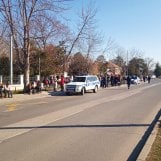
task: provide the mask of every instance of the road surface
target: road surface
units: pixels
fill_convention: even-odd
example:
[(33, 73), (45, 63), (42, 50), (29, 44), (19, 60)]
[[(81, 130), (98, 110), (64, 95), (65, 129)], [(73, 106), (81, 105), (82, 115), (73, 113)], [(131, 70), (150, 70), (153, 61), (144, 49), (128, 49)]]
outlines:
[(142, 138), (154, 119), (161, 107), (161, 81), (157, 81), (153, 80), (150, 84), (146, 83), (142, 83), (141, 85), (134, 85), (128, 90), (126, 86), (114, 87), (99, 90), (98, 93), (87, 92), (84, 96), (79, 95), (65, 96), (64, 94), (52, 95), (38, 99), (20, 101), (10, 104), (0, 105), (0, 161), (120, 161), (131, 160), (128, 158), (132, 158), (133, 153)]

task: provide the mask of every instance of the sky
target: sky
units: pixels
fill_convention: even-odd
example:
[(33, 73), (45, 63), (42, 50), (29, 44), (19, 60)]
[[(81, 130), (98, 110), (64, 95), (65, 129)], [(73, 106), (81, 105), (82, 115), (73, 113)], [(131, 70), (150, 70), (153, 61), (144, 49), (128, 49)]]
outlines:
[[(110, 36), (120, 47), (124, 48), (128, 51), (134, 48), (139, 50), (143, 52), (144, 58), (148, 57), (149, 58), (153, 58), (155, 62), (159, 62), (161, 65), (161, 0), (95, 0), (95, 5), (98, 11), (96, 17), (99, 31), (103, 32), (104, 38), (104, 42), (107, 42)], [(81, 8), (81, 6), (93, 1), (89, 0), (76, 0), (73, 2), (74, 10), (77, 11)], [(74, 13), (71, 17), (75, 18)]]

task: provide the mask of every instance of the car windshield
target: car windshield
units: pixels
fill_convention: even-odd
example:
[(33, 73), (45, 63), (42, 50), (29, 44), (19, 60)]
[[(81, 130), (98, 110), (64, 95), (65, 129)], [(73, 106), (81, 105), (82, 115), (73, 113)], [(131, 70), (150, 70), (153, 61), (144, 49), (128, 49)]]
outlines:
[(132, 79), (137, 79), (137, 76), (132, 76)]
[(85, 77), (75, 77), (73, 81), (74, 82), (85, 82)]

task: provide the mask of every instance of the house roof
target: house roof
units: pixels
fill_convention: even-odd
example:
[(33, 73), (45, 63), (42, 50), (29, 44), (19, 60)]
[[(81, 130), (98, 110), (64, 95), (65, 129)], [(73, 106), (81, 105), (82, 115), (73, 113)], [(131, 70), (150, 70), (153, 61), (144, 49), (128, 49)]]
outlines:
[(107, 67), (110, 68), (122, 68), (120, 67), (119, 66), (115, 64), (110, 61), (107, 62)]

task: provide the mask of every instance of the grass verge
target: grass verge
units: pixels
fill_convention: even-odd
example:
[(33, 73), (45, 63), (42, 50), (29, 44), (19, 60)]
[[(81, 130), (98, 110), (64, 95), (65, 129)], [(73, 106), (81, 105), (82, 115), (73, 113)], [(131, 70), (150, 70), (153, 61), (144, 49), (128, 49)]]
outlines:
[(160, 120), (159, 127), (155, 140), (149, 153), (146, 159), (146, 161), (161, 161), (161, 122)]

